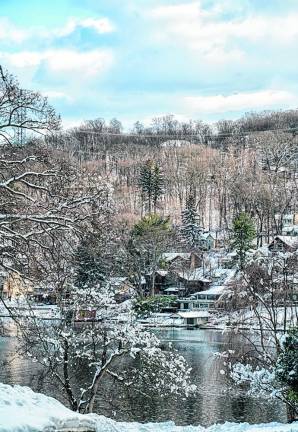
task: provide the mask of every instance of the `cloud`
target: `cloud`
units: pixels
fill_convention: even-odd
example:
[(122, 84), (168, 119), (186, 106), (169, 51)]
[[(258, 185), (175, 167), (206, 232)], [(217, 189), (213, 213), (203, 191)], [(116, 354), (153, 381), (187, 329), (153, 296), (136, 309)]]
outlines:
[(60, 38), (71, 35), (73, 33), (78, 29), (92, 29), (98, 34), (103, 34), (110, 33), (115, 31), (115, 26), (109, 18), (105, 17), (97, 18), (91, 17), (83, 19), (78, 19), (73, 17), (69, 17), (64, 26), (56, 28), (50, 30), (42, 26), (25, 28), (18, 27), (9, 20), (5, 18), (0, 18), (0, 40), (3, 40), (7, 42), (21, 43), (38, 37), (41, 40), (48, 40)]
[(16, 43), (19, 43), (25, 40), (27, 36), (28, 32), (26, 30), (18, 28), (18, 27), (13, 24), (6, 18), (0, 18), (0, 40), (9, 41)]
[(80, 20), (73, 18), (69, 18), (66, 24), (63, 28), (54, 29), (53, 33), (55, 36), (60, 37), (67, 36), (73, 33), (78, 28), (88, 28), (93, 30), (99, 34), (110, 33), (114, 31), (115, 27), (111, 20), (107, 18), (88, 18)]
[(257, 44), (261, 43), (266, 46), (273, 44), (284, 45), (297, 42), (298, 32), (298, 13), (294, 11), (281, 15), (263, 15), (259, 13), (242, 13), (239, 17), (227, 16), (222, 8), (214, 8), (204, 9), (198, 0), (193, 2), (159, 6), (147, 12), (148, 16), (155, 22), (154, 36), (157, 41), (183, 46), (198, 53), (210, 63), (220, 63), (226, 61), (236, 60), (240, 61), (246, 58), (246, 43)]
[(267, 109), (275, 107), (293, 108), (298, 105), (298, 97), (287, 91), (281, 90), (274, 90), (271, 89), (267, 90), (263, 90), (255, 92), (248, 92), (240, 93), (224, 96), (225, 95), (203, 96), (188, 96), (183, 98), (182, 103), (183, 107), (189, 112), (208, 114), (216, 114), (218, 113), (246, 111), (261, 109)]
[(40, 91), (42, 94), (50, 99), (56, 99), (54, 100), (60, 99), (64, 99), (68, 101), (72, 101), (72, 98), (65, 93), (65, 92), (53, 90), (40, 90)]
[(111, 50), (97, 49), (83, 52), (81, 51), (69, 49), (49, 49), (51, 50), (39, 51), (22, 51), (15, 53), (0, 52), (0, 59), (12, 67), (21, 69), (32, 68), (36, 69), (40, 66), (45, 66), (51, 73), (60, 74), (68, 73), (70, 77), (74, 74), (80, 74), (80, 79), (88, 78), (96, 76), (112, 65), (113, 57)]

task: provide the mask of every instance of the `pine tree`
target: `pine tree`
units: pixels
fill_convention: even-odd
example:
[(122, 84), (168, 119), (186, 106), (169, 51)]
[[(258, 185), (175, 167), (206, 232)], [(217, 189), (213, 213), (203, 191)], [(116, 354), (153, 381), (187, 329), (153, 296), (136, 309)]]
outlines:
[(163, 194), (163, 189), (164, 181), (161, 172), (160, 168), (157, 163), (151, 160), (149, 160), (141, 167), (139, 181), (139, 185), (141, 189), (143, 201), (147, 203), (148, 207), (148, 212), (152, 214), (152, 208), (156, 213), (157, 204), (159, 199)]
[(200, 224), (200, 217), (197, 212), (195, 198), (192, 192), (188, 197), (186, 201), (186, 206), (182, 213), (182, 218), (181, 235), (184, 241), (189, 245), (193, 247), (198, 246), (203, 231), (203, 227)]
[(151, 295), (155, 295), (155, 280), (156, 272), (159, 267), (162, 254), (166, 251), (171, 235), (170, 217), (164, 218), (156, 214), (151, 214), (143, 217), (139, 222), (135, 224), (131, 232), (129, 247), (130, 256), (133, 257), (134, 265), (144, 275), (151, 274)]
[(240, 269), (243, 270), (245, 264), (247, 251), (252, 247), (252, 241), (255, 237), (256, 233), (254, 224), (252, 220), (248, 214), (244, 213), (240, 213), (238, 217), (234, 219), (233, 224), (233, 229), (232, 246), (236, 251), (238, 256)]
[(278, 357), (276, 364), (276, 376), (283, 386), (287, 386), (287, 391), (286, 398), (289, 402), (288, 411), (288, 417), (290, 421), (293, 421), (296, 417), (298, 413), (298, 328), (295, 327), (288, 331), (283, 343), (281, 352)]
[(105, 280), (106, 267), (104, 262), (101, 256), (96, 244), (96, 240), (89, 235), (87, 235), (81, 242), (78, 247), (74, 259), (75, 281), (76, 287), (82, 288), (91, 287), (97, 285)]
[(153, 170), (153, 203), (154, 213), (156, 212), (157, 204), (159, 198), (163, 195), (164, 187), (164, 181), (160, 168), (157, 164), (155, 164)]

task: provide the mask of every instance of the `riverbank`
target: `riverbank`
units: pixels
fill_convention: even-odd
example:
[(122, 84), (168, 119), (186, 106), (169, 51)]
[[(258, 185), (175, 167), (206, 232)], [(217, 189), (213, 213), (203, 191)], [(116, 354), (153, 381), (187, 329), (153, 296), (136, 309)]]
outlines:
[(52, 432), (56, 431), (65, 432), (159, 432), (277, 432), (298, 432), (298, 423), (288, 424), (276, 423), (272, 423), (256, 425), (250, 425), (247, 423), (231, 423), (219, 424), (206, 428), (199, 426), (177, 426), (172, 422), (142, 424), (134, 422), (117, 422), (108, 418), (94, 414), (83, 415), (75, 413), (68, 409), (55, 399), (42, 394), (33, 392), (29, 387), (15, 386), (0, 384), (0, 432)]

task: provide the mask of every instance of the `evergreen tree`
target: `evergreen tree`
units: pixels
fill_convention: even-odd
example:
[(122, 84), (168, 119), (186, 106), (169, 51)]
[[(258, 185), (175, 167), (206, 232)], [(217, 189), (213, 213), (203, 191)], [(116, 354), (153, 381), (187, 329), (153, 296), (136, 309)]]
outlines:
[(249, 215), (245, 213), (240, 213), (239, 216), (234, 219), (233, 224), (233, 228), (232, 247), (236, 250), (238, 257), (240, 269), (243, 270), (245, 264), (246, 256), (247, 251), (252, 247), (252, 242), (256, 235), (255, 227), (253, 222)]
[(152, 208), (155, 214), (157, 205), (159, 199), (163, 194), (163, 188), (164, 182), (162, 174), (160, 168), (157, 163), (149, 159), (141, 168), (140, 172), (139, 183), (142, 193), (142, 197), (143, 201), (147, 203), (149, 213), (152, 213)]
[(290, 330), (286, 336), (284, 341), (282, 345), (282, 350), (277, 360), (276, 369), (276, 376), (280, 381), (282, 385), (287, 387), (287, 394), (286, 396), (289, 403), (290, 409), (288, 413), (290, 416), (290, 420), (295, 419), (298, 414), (298, 329), (297, 327)]
[(203, 227), (200, 224), (200, 217), (197, 212), (195, 198), (191, 192), (186, 201), (186, 206), (182, 213), (182, 218), (181, 235), (184, 241), (189, 245), (193, 247), (198, 246), (203, 231)]
[(97, 285), (105, 280), (106, 266), (104, 261), (101, 256), (99, 247), (96, 238), (91, 234), (85, 236), (79, 245), (75, 254), (74, 260), (75, 282), (76, 286), (80, 288), (89, 288)]
[(131, 232), (128, 251), (132, 260), (132, 265), (134, 272), (142, 276), (151, 275), (150, 287), (151, 295), (155, 295), (155, 281), (156, 271), (158, 270), (162, 254), (166, 251), (171, 234), (170, 218), (163, 218), (156, 214), (151, 214), (142, 218), (139, 222), (135, 224)]

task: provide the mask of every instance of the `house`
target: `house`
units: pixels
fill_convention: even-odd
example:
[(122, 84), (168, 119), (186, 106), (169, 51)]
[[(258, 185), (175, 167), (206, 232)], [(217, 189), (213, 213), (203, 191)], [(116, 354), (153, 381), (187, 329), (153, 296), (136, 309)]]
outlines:
[(52, 305), (57, 303), (57, 295), (53, 287), (47, 287), (47, 289), (43, 288), (45, 287), (37, 286), (39, 287), (35, 287), (33, 294), (32, 292), (32, 297), (36, 303), (40, 303)]
[(192, 293), (198, 291), (204, 290), (209, 288), (212, 281), (213, 280), (206, 276), (205, 277), (203, 268), (196, 268), (198, 269), (190, 270), (186, 270), (181, 272), (180, 271), (178, 275), (180, 283), (184, 286), (189, 293)]
[(229, 290), (229, 286), (231, 282), (236, 276), (236, 269), (225, 269), (219, 268), (212, 272), (213, 278), (209, 276), (211, 281), (207, 289), (195, 292), (188, 297), (179, 299), (179, 310), (208, 310), (214, 308), (215, 303), (219, 300), (223, 293)]
[(237, 260), (237, 252), (233, 251), (234, 252), (230, 252), (223, 255), (219, 258), (219, 262), (220, 266), (226, 269), (231, 269), (236, 266), (235, 265)]
[(295, 252), (298, 248), (298, 236), (280, 236), (280, 235), (275, 237), (268, 247), (269, 251), (272, 253), (283, 252), (281, 253), (290, 252)]
[(161, 259), (169, 269), (174, 270), (178, 270), (187, 268), (190, 269), (194, 269), (200, 267), (202, 264), (202, 255), (199, 253), (193, 251), (188, 253), (181, 252), (165, 253), (162, 254)]
[(33, 294), (34, 290), (30, 282), (22, 277), (19, 273), (15, 272), (10, 272), (12, 273), (6, 274), (1, 276), (1, 293), (4, 298), (10, 299), (14, 298), (19, 297), (24, 294)]
[(196, 293), (195, 293), (191, 296), (193, 299), (193, 309), (212, 309), (214, 306), (215, 302), (219, 299), (226, 288), (225, 286), (215, 286), (207, 290), (203, 291)]
[(179, 297), (184, 294), (186, 289), (182, 285), (180, 286), (171, 286), (165, 289), (164, 288), (163, 294), (168, 295), (177, 296)]
[(289, 236), (298, 236), (298, 213), (291, 213), (293, 214), (289, 214), (283, 215), (282, 220), (282, 235)]
[(282, 223), (283, 227), (295, 225), (298, 225), (298, 213), (291, 213), (293, 214), (289, 214), (283, 215), (282, 219)]
[(289, 226), (284, 226), (282, 230), (282, 234), (286, 236), (298, 236), (298, 225), (287, 225)]
[(204, 250), (207, 250), (214, 249), (216, 245), (216, 239), (213, 234), (209, 233), (211, 232), (206, 232), (201, 235), (199, 242), (200, 247)]
[(86, 309), (81, 309), (77, 311), (76, 318), (77, 321), (92, 321), (96, 320), (96, 309), (88, 308), (84, 308)]
[[(164, 290), (168, 288), (172, 285), (175, 284), (175, 278), (173, 278), (172, 273), (167, 270), (159, 269), (155, 271), (154, 284), (154, 290), (155, 294), (163, 294)], [(152, 285), (152, 281), (153, 273), (152, 271), (145, 275), (146, 283), (146, 288), (149, 293), (150, 290)]]
[(189, 328), (201, 327), (202, 326), (208, 322), (209, 315), (209, 311), (196, 311), (190, 310), (192, 311), (184, 311), (178, 312), (178, 316), (182, 318), (183, 318), (184, 322), (185, 325)]
[(135, 290), (133, 286), (129, 281), (127, 277), (110, 277), (109, 282), (108, 280), (109, 285), (115, 294), (115, 298), (117, 302), (121, 302), (130, 298), (134, 295)]

